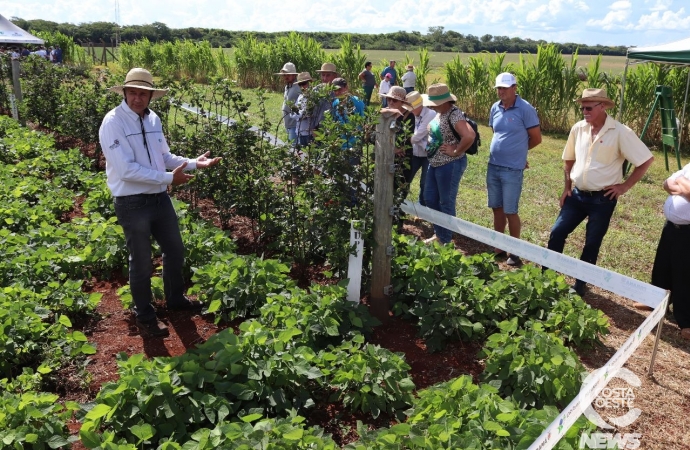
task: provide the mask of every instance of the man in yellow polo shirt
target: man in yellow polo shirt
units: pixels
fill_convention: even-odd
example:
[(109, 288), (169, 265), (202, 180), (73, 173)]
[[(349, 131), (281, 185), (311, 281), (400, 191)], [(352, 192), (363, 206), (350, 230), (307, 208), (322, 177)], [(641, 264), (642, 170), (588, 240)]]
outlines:
[[(552, 228), (548, 244), (550, 250), (562, 253), (568, 235), (587, 217), (585, 244), (580, 259), (592, 264), (596, 264), (601, 244), (606, 233), (618, 199), (635, 185), (643, 176), (653, 162), (653, 157), (650, 151), (631, 129), (607, 115), (606, 110), (615, 106), (603, 89), (587, 88), (577, 101), (584, 116), (584, 120), (577, 122), (572, 128), (562, 156), (564, 163), (564, 190), (560, 198), (561, 211)], [(623, 181), (622, 167), (626, 158), (636, 169)], [(581, 296), (585, 295), (586, 283), (577, 279), (573, 289)]]

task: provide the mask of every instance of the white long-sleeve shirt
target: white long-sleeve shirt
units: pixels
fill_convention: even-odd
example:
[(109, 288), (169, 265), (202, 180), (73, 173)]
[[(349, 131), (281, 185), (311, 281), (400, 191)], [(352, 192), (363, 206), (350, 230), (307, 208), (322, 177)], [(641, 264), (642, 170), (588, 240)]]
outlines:
[(422, 111), (420, 112), (419, 116), (415, 116), (415, 128), (414, 133), (411, 137), (411, 142), (413, 146), (413, 156), (426, 157), (427, 153), (426, 149), (428, 142), (429, 125), (436, 116), (436, 112), (427, 107), (422, 107)]
[(124, 100), (121, 104), (106, 114), (99, 131), (99, 138), (106, 160), (107, 185), (115, 197), (139, 194), (155, 194), (165, 191), (174, 179), (171, 171), (187, 161), (186, 171), (196, 169), (196, 159), (189, 159), (171, 154), (170, 149), (164, 136), (160, 119), (153, 111), (147, 109), (143, 119), (128, 106)]

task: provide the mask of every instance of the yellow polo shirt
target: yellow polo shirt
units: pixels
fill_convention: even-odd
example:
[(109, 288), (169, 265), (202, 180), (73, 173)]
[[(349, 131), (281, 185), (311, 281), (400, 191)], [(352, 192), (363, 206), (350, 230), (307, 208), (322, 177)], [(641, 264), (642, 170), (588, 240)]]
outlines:
[(570, 174), (573, 186), (581, 190), (592, 191), (599, 191), (610, 185), (618, 184), (623, 181), (622, 166), (626, 159), (636, 167), (644, 163), (653, 156), (651, 152), (630, 128), (608, 116), (595, 142), (591, 138), (591, 125), (584, 120), (577, 123), (572, 127), (562, 156), (563, 160), (575, 160)]

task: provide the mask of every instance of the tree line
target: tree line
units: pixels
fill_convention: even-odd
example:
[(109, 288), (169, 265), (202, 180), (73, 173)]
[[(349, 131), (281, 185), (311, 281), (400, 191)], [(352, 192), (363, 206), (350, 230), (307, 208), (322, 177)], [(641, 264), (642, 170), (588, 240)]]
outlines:
[[(486, 34), (482, 36), (467, 35), (451, 30), (447, 30), (442, 26), (429, 27), (426, 34), (416, 31), (399, 31), (391, 33), (367, 34), (356, 34), (336, 32), (300, 32), (306, 38), (313, 38), (325, 49), (339, 49), (344, 35), (350, 34), (354, 45), (359, 44), (362, 49), (414, 51), (421, 47), (425, 47), (432, 51), (473, 53), (483, 51), (517, 53), (525, 52), (536, 53), (538, 46), (549, 44), (543, 40), (536, 40)], [(59, 23), (42, 19), (28, 20), (12, 17), (11, 22), (31, 33), (43, 31), (58, 32), (71, 37), (77, 42), (109, 42), (114, 41), (118, 32), (120, 41), (130, 43), (145, 38), (153, 42), (182, 40), (207, 41), (214, 47), (235, 47), (238, 41), (246, 37), (248, 32), (209, 28), (193, 27), (174, 29), (161, 22), (154, 22), (150, 24), (120, 26), (113, 22), (95, 22), (75, 24), (69, 23)], [(578, 50), (580, 55), (625, 55), (627, 50), (625, 46), (591, 46), (575, 43), (554, 43), (563, 54), (571, 54)], [(277, 38), (288, 36), (290, 32), (250, 32), (258, 41), (271, 41)]]

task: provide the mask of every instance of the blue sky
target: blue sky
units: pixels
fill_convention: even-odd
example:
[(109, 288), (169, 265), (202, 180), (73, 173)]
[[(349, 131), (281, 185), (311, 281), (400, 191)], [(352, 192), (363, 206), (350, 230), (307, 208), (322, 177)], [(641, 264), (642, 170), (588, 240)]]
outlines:
[[(504, 36), (588, 44), (636, 46), (660, 44), (690, 37), (690, 3), (686, 0), (407, 0), (320, 1), (213, 0), (119, 0), (119, 24), (124, 25), (163, 22), (173, 29), (193, 26), (253, 31), (331, 31), (361, 33), (382, 33), (402, 30), (426, 33), (431, 26), (440, 26), (463, 34)], [(79, 24), (84, 22), (115, 21), (115, 0), (92, 1), (76, 0), (2, 0), (0, 13), (8, 18), (41, 19)]]

